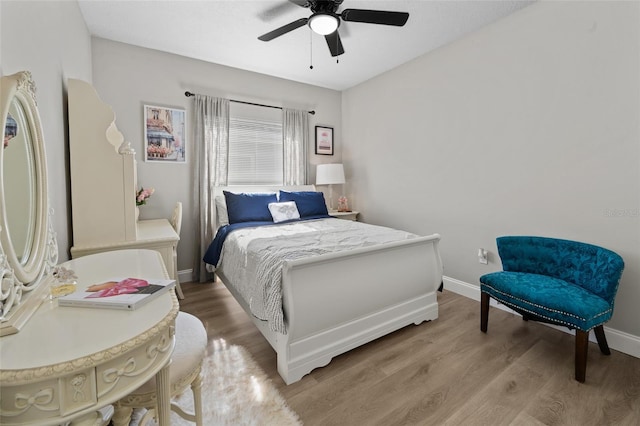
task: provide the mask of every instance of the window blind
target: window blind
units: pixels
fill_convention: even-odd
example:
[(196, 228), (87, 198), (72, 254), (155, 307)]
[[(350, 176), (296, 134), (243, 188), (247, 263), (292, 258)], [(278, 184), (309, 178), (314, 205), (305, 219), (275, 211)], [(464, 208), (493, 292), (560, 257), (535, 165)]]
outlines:
[(283, 173), (283, 146), (282, 123), (235, 117), (230, 117), (229, 125), (228, 185), (280, 185), (284, 182)]

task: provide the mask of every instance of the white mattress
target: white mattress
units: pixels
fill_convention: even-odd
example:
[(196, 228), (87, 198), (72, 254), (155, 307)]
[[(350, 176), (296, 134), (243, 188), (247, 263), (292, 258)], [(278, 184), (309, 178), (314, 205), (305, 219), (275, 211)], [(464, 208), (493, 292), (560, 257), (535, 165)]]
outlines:
[(287, 224), (238, 229), (229, 234), (223, 246), (219, 265), (228, 281), (224, 284), (232, 285), (245, 300), (254, 315), (259, 319), (268, 321), (270, 330), (286, 334), (286, 322), (283, 316), (281, 290), (281, 264), (286, 260), (298, 259), (326, 253), (346, 251), (362, 247), (388, 243), (416, 237), (416, 235), (404, 231), (352, 221), (336, 219), (320, 219)]

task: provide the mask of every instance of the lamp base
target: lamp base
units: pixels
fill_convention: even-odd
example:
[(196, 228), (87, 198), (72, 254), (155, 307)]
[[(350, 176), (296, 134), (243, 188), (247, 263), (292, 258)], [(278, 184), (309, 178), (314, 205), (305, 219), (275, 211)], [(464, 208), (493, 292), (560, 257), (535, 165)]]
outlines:
[(330, 184), (329, 187), (329, 211), (335, 211), (334, 207), (333, 206), (333, 184)]

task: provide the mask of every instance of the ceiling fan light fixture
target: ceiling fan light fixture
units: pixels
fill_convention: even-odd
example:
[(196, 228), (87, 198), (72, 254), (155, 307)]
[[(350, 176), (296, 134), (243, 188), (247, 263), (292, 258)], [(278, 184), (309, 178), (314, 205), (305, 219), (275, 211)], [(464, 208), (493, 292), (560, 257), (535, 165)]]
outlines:
[(331, 14), (323, 13), (314, 13), (309, 19), (308, 23), (310, 28), (316, 33), (324, 36), (332, 33), (337, 30), (339, 24), (339, 20), (337, 16)]

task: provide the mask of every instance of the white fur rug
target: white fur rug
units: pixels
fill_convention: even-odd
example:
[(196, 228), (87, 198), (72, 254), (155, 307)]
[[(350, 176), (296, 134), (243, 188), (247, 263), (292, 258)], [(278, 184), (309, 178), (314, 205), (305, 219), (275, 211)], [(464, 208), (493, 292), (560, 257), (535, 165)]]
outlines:
[[(266, 375), (249, 355), (244, 348), (234, 345), (228, 345), (224, 340), (220, 339), (213, 342), (203, 364), (202, 398), (203, 404), (203, 425), (263, 426), (270, 425), (286, 426), (290, 425), (297, 426), (302, 424), (296, 413), (291, 410)], [(187, 412), (193, 412), (193, 402), (192, 393), (190, 389), (173, 399)], [(171, 426), (194, 425), (194, 423), (184, 420), (171, 411)], [(145, 411), (136, 411), (132, 419), (131, 426), (137, 425)]]

